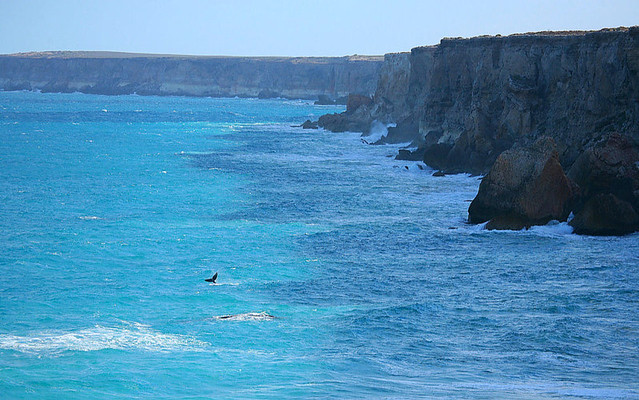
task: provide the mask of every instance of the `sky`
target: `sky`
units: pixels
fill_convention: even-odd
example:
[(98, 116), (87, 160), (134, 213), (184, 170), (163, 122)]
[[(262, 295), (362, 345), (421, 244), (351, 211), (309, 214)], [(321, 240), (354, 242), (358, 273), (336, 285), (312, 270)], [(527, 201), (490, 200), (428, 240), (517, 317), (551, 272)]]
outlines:
[(172, 54), (268, 56), (336, 56), (407, 51), (416, 46), (436, 44), (443, 37), (468, 37), (487, 34), (506, 34), (546, 30), (593, 30), (609, 27), (639, 25), (639, 0), (485, 0), (481, 1), (431, 0), (349, 0), (334, 1), (290, 0), (182, 0), (178, 1), (122, 0), (0, 0), (0, 53), (58, 50), (93, 50)]

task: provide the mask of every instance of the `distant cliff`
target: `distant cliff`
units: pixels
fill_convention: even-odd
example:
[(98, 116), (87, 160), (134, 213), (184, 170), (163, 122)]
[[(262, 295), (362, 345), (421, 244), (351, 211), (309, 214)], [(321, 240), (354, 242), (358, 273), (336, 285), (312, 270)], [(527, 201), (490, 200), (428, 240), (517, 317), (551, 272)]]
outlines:
[(100, 94), (173, 95), (227, 97), (275, 97), (317, 99), (320, 95), (336, 98), (355, 93), (370, 95), (375, 91), (377, 80), (382, 63), (382, 57), (374, 56), (327, 57), (221, 57), (153, 55), (101, 52), (47, 52), (0, 55), (0, 90), (39, 90), (43, 92), (78, 92)]
[(417, 155), (432, 167), (450, 172), (486, 173), (500, 153), (518, 143), (530, 142), (541, 136), (551, 136), (557, 145), (562, 165), (569, 167), (587, 146), (610, 132), (624, 133), (639, 142), (639, 27), (600, 30), (595, 32), (545, 32), (504, 36), (444, 39), (437, 46), (417, 47), (410, 52), (386, 55), (373, 103), (366, 110), (350, 111), (356, 118), (398, 123), (385, 140), (399, 142), (412, 141), (421, 148)]

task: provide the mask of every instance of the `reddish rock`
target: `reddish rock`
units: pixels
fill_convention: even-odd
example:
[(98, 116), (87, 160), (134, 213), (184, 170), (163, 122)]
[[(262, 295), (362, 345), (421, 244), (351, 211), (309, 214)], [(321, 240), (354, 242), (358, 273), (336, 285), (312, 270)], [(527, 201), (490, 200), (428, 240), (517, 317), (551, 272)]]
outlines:
[(611, 133), (593, 146), (585, 150), (577, 159), (568, 172), (569, 177), (581, 187), (584, 202), (599, 193), (611, 193), (621, 200), (631, 203), (635, 208), (639, 207), (639, 199), (636, 194), (639, 189), (639, 169), (636, 164), (639, 160), (639, 155), (628, 137), (617, 133)]
[(575, 217), (570, 223), (574, 228), (576, 233), (595, 235), (622, 235), (639, 230), (639, 169), (638, 165), (639, 155), (630, 140), (625, 136), (614, 133), (605, 137), (597, 143), (586, 150), (579, 156), (569, 171), (569, 175), (581, 188), (581, 198), (575, 208)]
[(613, 235), (624, 235), (639, 230), (639, 216), (631, 204), (623, 200), (618, 199), (615, 195), (609, 193), (607, 194), (598, 194), (588, 199), (588, 200), (570, 223), (573, 227), (575, 233), (579, 234), (604, 236)]
[(349, 94), (347, 102), (347, 108), (346, 113), (349, 114), (353, 113), (362, 106), (370, 106), (374, 103), (371, 97), (358, 94)]
[(494, 229), (519, 229), (533, 225), (542, 225), (552, 220), (566, 220), (570, 212), (570, 207), (576, 191), (575, 187), (566, 176), (561, 166), (554, 141), (549, 138), (540, 138), (530, 147), (507, 150), (500, 155), (488, 174), (483, 178), (478, 194), (469, 207), (469, 219), (471, 223), (479, 223), (490, 221), (488, 227)]

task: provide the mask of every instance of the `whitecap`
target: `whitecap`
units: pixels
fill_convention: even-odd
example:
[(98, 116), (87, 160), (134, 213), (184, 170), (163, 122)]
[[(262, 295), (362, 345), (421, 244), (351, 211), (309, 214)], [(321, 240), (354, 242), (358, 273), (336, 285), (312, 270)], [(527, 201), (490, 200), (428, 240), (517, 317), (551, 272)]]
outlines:
[(44, 332), (27, 336), (5, 335), (0, 335), (0, 349), (14, 350), (26, 353), (44, 353), (55, 354), (67, 351), (96, 351), (108, 349), (121, 350), (141, 350), (153, 352), (194, 351), (200, 350), (208, 344), (194, 338), (177, 334), (167, 334), (156, 331), (144, 325), (135, 323), (128, 327), (106, 327), (98, 325), (90, 328), (66, 332)]
[(542, 226), (533, 226), (528, 229), (528, 232), (536, 234), (543, 236), (560, 236), (571, 235), (573, 232), (573, 227), (568, 224), (568, 222), (561, 222), (553, 220)]
[(266, 321), (275, 319), (276, 317), (265, 312), (248, 312), (250, 313), (235, 314), (215, 316), (211, 318), (215, 320), (234, 321)]
[(374, 143), (387, 136), (389, 127), (394, 127), (396, 124), (390, 124), (386, 125), (376, 120), (372, 122), (370, 130), (368, 134), (361, 136), (369, 143)]
[(82, 220), (101, 220), (102, 218), (95, 216), (79, 216), (78, 218)]
[(520, 230), (490, 230), (486, 229), (487, 222), (476, 224), (465, 224), (464, 228), (471, 233), (502, 234), (524, 234), (548, 237), (564, 237), (573, 235), (573, 228), (566, 222), (560, 222), (556, 220), (552, 220), (545, 225), (537, 226), (532, 226), (528, 229), (524, 228)]

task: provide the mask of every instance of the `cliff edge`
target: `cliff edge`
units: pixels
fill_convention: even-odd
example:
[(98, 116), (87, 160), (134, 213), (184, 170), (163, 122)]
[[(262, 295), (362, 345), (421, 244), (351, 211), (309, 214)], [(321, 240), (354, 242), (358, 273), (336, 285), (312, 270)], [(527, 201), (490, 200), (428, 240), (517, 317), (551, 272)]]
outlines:
[[(639, 144), (639, 27), (620, 28), (588, 32), (547, 32), (468, 38), (444, 38), (438, 45), (414, 48), (411, 52), (386, 55), (372, 102), (343, 113), (320, 118), (320, 126), (330, 130), (339, 130), (345, 127), (361, 127), (365, 133), (374, 121), (397, 124), (378, 143), (410, 143), (419, 150), (399, 154), (402, 159), (422, 160), (430, 166), (446, 173), (486, 174), (478, 196), (470, 210), (472, 223), (490, 220), (489, 226), (496, 228), (523, 227), (547, 222), (551, 217), (565, 220), (571, 211), (576, 215), (573, 225), (577, 233), (598, 234), (624, 234), (639, 229), (639, 156), (636, 150)], [(624, 183), (623, 191), (616, 185), (594, 192), (588, 188), (604, 174)], [(600, 154), (615, 154), (611, 159), (624, 159), (619, 171), (603, 162), (583, 161), (588, 153), (589, 160)], [(573, 171), (577, 160), (585, 179), (567, 179), (563, 171)], [(551, 187), (556, 195), (543, 194)], [(624, 143), (617, 146), (601, 143)], [(537, 210), (540, 203), (548, 206)], [(538, 149), (544, 143), (544, 152)]]
[(378, 56), (316, 57), (247, 57), (191, 56), (95, 52), (62, 52), (23, 53), (8, 55), (0, 55), (0, 90), (39, 90), (43, 92), (76, 92), (113, 95), (122, 94), (203, 96), (220, 97), (276, 97), (316, 99), (323, 95), (333, 99), (353, 93), (371, 94), (375, 91), (377, 79), (383, 58)]
[(414, 48), (411, 52), (386, 55), (372, 104), (366, 111), (368, 121), (378, 120), (385, 123), (396, 123), (398, 127), (389, 129), (386, 142), (411, 142), (420, 149), (428, 166), (450, 172), (487, 173), (499, 154), (518, 143), (531, 142), (542, 136), (552, 137), (556, 143), (562, 165), (568, 168), (587, 146), (610, 132), (624, 133), (639, 141), (639, 26), (588, 32), (546, 32), (470, 38), (444, 38), (439, 45)]

